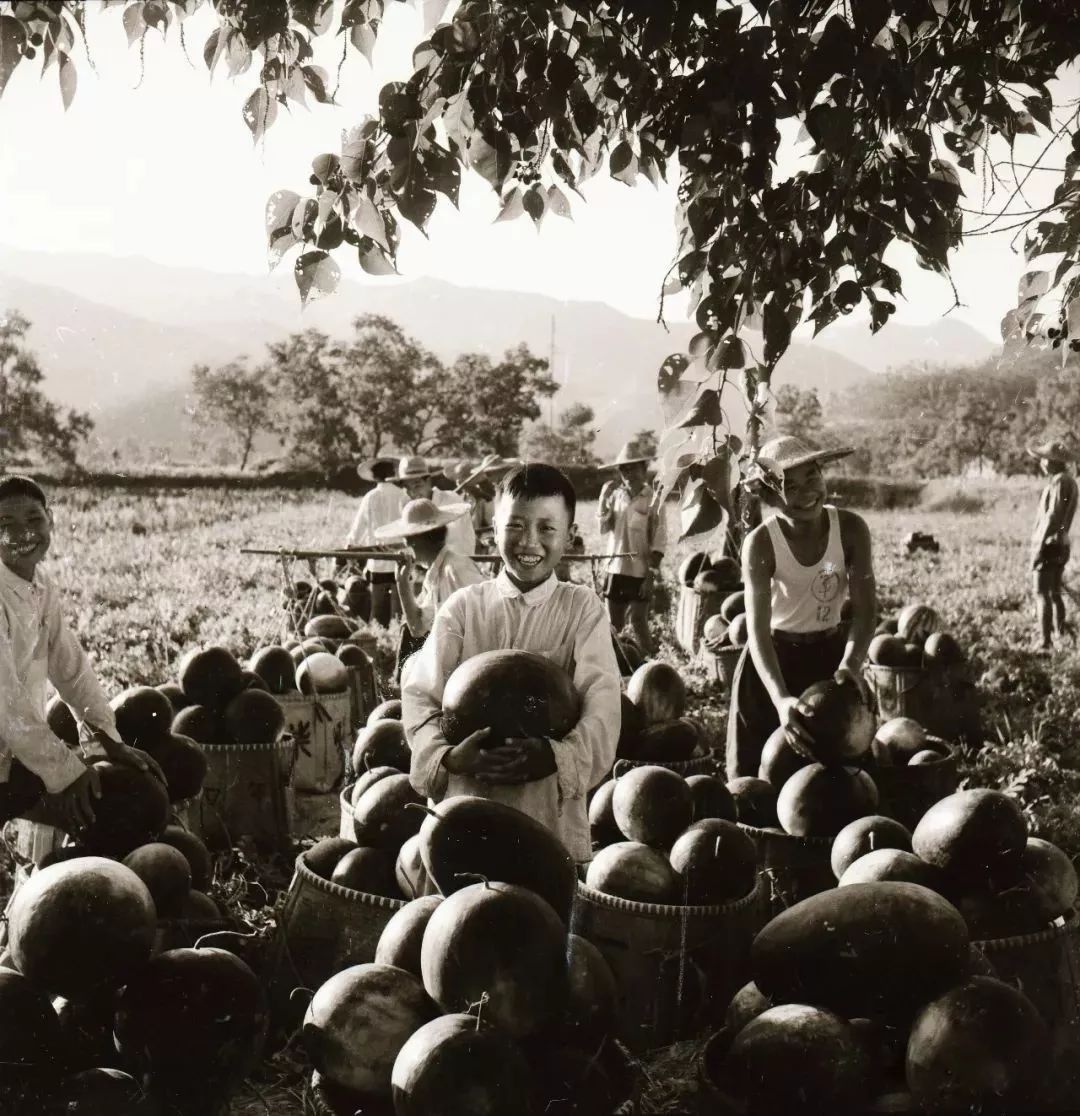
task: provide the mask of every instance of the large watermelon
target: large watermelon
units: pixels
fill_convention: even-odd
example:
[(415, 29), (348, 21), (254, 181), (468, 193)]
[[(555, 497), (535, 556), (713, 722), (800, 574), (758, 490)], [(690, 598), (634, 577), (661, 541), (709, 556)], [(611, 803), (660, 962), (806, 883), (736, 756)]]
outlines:
[(491, 730), (485, 746), (498, 747), (511, 737), (534, 737), (560, 739), (572, 730), (580, 717), (580, 698), (568, 674), (545, 657), (525, 651), (506, 650), (485, 652), (467, 659), (454, 670), (447, 681), (442, 695), (442, 730), (447, 740), (455, 745), (483, 727)]

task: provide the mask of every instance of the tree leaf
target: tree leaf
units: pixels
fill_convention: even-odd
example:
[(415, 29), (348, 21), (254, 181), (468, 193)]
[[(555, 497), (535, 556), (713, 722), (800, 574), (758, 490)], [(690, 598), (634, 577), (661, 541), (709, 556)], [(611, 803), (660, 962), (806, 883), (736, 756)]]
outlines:
[(254, 142), (258, 142), (275, 119), (277, 112), (277, 101), (271, 97), (265, 87), (260, 86), (251, 95), (245, 103), (243, 110), (243, 118), (252, 133)]
[(298, 240), (304, 240), (313, 230), (314, 223), (318, 216), (318, 204), (313, 198), (304, 198), (299, 201), (294, 208), (291, 220), (290, 227), (293, 234)]
[(326, 87), (328, 76), (326, 70), (319, 66), (309, 65), (301, 68), (305, 84), (317, 101), (322, 104), (330, 104), (334, 103)]
[(488, 181), (496, 191), (500, 191), (503, 183), (509, 173), (511, 162), (510, 140), (505, 131), (491, 132), (490, 140), (480, 133), (473, 133), (469, 140), (468, 151), (469, 165)]
[(341, 167), (343, 175), (350, 180), (358, 183), (363, 181), (365, 169), (367, 164), (370, 141), (368, 124), (350, 129), (344, 136), (342, 145), (341, 162)]
[(317, 250), (303, 253), (297, 260), (294, 266), (294, 275), (301, 297), (302, 305), (306, 306), (309, 302), (332, 293), (336, 290), (340, 280), (340, 270), (337, 264), (325, 251)]
[(494, 222), (511, 221), (525, 213), (521, 189), (515, 185), (504, 198), (499, 212)]
[(397, 274), (396, 269), (381, 246), (369, 238), (365, 238), (361, 243), (358, 251), (359, 261), (364, 271), (374, 276), (385, 276)]
[(63, 53), (60, 57), (59, 80), (64, 110), (69, 108), (74, 98), (77, 85), (77, 73), (76, 68), (69, 55)]
[(23, 57), (22, 52), (26, 38), (24, 26), (19, 20), (6, 16), (0, 15), (0, 93), (1, 95), (12, 73)]
[(457, 158), (451, 153), (437, 146), (431, 146), (424, 154), (423, 159), (431, 187), (443, 194), (456, 206), (458, 204), (461, 176), (461, 167)]
[(469, 88), (467, 84), (460, 92), (449, 98), (443, 117), (443, 123), (449, 139), (457, 148), (459, 152), (466, 152), (475, 126), (473, 109), (469, 100)]
[(374, 203), (363, 190), (359, 190), (352, 216), (354, 226), (361, 235), (368, 238), (384, 249), (389, 249), (389, 243), (384, 218)]
[(228, 76), (233, 77), (245, 72), (250, 68), (253, 56), (250, 48), (241, 35), (233, 35), (229, 37), (226, 59)]
[(207, 38), (203, 51), (203, 55), (206, 66), (212, 75), (217, 64), (228, 44), (229, 39), (233, 33), (226, 28), (218, 28)]
[(265, 216), (266, 233), (270, 234), (285, 229), (291, 229), (293, 214), (300, 199), (299, 195), (292, 191), (284, 190), (279, 190), (270, 195), (266, 205)]
[(146, 23), (143, 16), (141, 3), (133, 3), (124, 10), (122, 20), (127, 36), (129, 48), (135, 43), (146, 29)]
[(556, 215), (568, 219), (572, 219), (572, 213), (569, 201), (559, 187), (555, 185), (550, 185), (547, 191), (547, 208)]
[(725, 520), (725, 512), (712, 495), (700, 477), (689, 482), (685, 489), (680, 509), (681, 540), (717, 529)]
[(268, 246), (268, 267), (270, 271), (274, 269), (288, 250), (300, 242), (293, 234), (289, 226), (272, 231), (269, 235)]
[(546, 196), (539, 186), (534, 184), (523, 196), (522, 203), (525, 210), (533, 220), (535, 225), (539, 228), (546, 213)]
[(399, 212), (416, 226), (421, 232), (425, 231), (425, 225), (436, 207), (436, 194), (426, 186), (426, 180), (414, 176), (409, 182), (406, 190), (397, 197), (397, 205)]
[(350, 42), (362, 53), (369, 63), (373, 63), (373, 53), (377, 39), (377, 30), (370, 24), (365, 22), (357, 24), (350, 29)]

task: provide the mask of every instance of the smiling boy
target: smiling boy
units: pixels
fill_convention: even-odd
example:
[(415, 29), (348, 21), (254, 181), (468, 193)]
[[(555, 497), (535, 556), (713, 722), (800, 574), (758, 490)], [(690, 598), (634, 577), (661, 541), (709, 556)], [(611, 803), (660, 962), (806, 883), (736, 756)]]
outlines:
[[(746, 537), (742, 555), (749, 638), (732, 679), (726, 755), (728, 778), (757, 774), (764, 743), (777, 726), (783, 726), (793, 748), (803, 752), (808, 738), (807, 709), (798, 696), (813, 683), (832, 677), (857, 687), (867, 702), (870, 698), (860, 671), (874, 630), (876, 595), (869, 529), (861, 516), (828, 504), (822, 464), (847, 456), (851, 450), (821, 450), (794, 436), (780, 436), (762, 446), (748, 482), (774, 512)], [(852, 615), (850, 626), (840, 623), (844, 599), (851, 599)]]
[[(494, 501), (495, 534), (503, 569), (496, 578), (456, 591), (437, 612), (429, 639), (405, 668), (402, 687), (403, 719), (412, 752), (411, 778), (416, 789), (436, 802), (453, 795), (471, 794), (506, 803), (530, 815), (557, 834), (576, 861), (585, 862), (592, 856), (585, 795), (608, 774), (614, 761), (621, 716), (619, 675), (606, 612), (591, 587), (558, 581), (554, 573), (573, 535), (577, 496), (565, 474), (548, 464), (529, 464), (513, 469), (500, 483)], [(442, 694), (448, 677), (461, 662), (477, 654), (503, 648), (541, 654), (569, 673), (583, 701), (577, 726), (562, 740), (510, 738), (503, 747), (485, 748), (486, 728), (451, 747), (439, 727)]]
[[(111, 709), (87, 656), (61, 615), (58, 592), (39, 565), (50, 547), (53, 518), (42, 488), (29, 477), (0, 476), (0, 823), (19, 816), (46, 822), (73, 833), (93, 821), (93, 802), (101, 793), (98, 775), (87, 763), (99, 756), (146, 771), (150, 766), (145, 756), (121, 743)], [(52, 733), (46, 719), (46, 683), (51, 682), (79, 722), (83, 758)]]

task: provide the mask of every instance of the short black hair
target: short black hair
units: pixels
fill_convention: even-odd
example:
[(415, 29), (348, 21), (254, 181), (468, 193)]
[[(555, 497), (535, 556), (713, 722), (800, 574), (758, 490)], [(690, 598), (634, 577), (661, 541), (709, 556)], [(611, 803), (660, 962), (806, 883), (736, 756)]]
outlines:
[(396, 472), (396, 464), (392, 461), (377, 461), (371, 468), (371, 473), (377, 481), (384, 481), (388, 480), (394, 476)]
[(570, 522), (574, 522), (576, 511), (576, 493), (567, 475), (553, 465), (542, 463), (527, 463), (514, 468), (503, 477), (496, 490), (496, 501), (505, 494), (513, 498), (532, 499), (555, 496), (562, 498), (568, 510)]
[(48, 502), (44, 491), (40, 485), (31, 478), (23, 475), (11, 474), (0, 477), (0, 499), (15, 497), (28, 497), (40, 503), (44, 509), (48, 509)]

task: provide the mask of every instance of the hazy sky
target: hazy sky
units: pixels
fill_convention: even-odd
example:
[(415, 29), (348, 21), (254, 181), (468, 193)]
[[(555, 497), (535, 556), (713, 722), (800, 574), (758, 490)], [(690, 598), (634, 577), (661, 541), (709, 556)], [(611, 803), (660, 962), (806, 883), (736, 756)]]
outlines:
[[(305, 194), (313, 154), (338, 150), (341, 130), (372, 109), (381, 82), (409, 76), (411, 48), (421, 36), (420, 16), (405, 4), (391, 4), (376, 57), (375, 74), (354, 50), (343, 72), (338, 109), (315, 105), (280, 114), (264, 142), (255, 148), (239, 110), (255, 79), (251, 72), (231, 82), (222, 67), (210, 83), (201, 50), (213, 22), (208, 11), (186, 21), (189, 66), (174, 37), (166, 48), (156, 31), (147, 36), (142, 84), (137, 49), (128, 49), (118, 7), (90, 22), (90, 46), (97, 73), (80, 59), (78, 93), (69, 112), (62, 109), (55, 68), (42, 80), (39, 62), (20, 67), (0, 101), (0, 268), (4, 245), (46, 251), (103, 252), (230, 272), (266, 273), (263, 204), (273, 190), (284, 187)], [(528, 219), (493, 225), (498, 203), (486, 183), (466, 174), (459, 213), (441, 198), (426, 240), (406, 223), (399, 265), (404, 278), (433, 275), (459, 284), (532, 290), (564, 298), (603, 300), (637, 317), (655, 316), (658, 288), (674, 247), (671, 187), (655, 190), (643, 178), (635, 189), (600, 177), (587, 187), (588, 205), (574, 198), (574, 222), (549, 216), (538, 234)], [(956, 256), (954, 276), (966, 307), (955, 313), (995, 337), (1002, 314), (1013, 305), (1023, 260), (1009, 248), (1010, 234), (973, 241)], [(908, 300), (898, 319), (921, 323), (937, 317), (952, 305), (948, 285), (918, 269), (902, 251), (894, 261), (903, 273)], [(338, 257), (346, 275), (364, 277), (343, 250)], [(1051, 175), (1028, 194), (1041, 199), (1054, 187)]]

